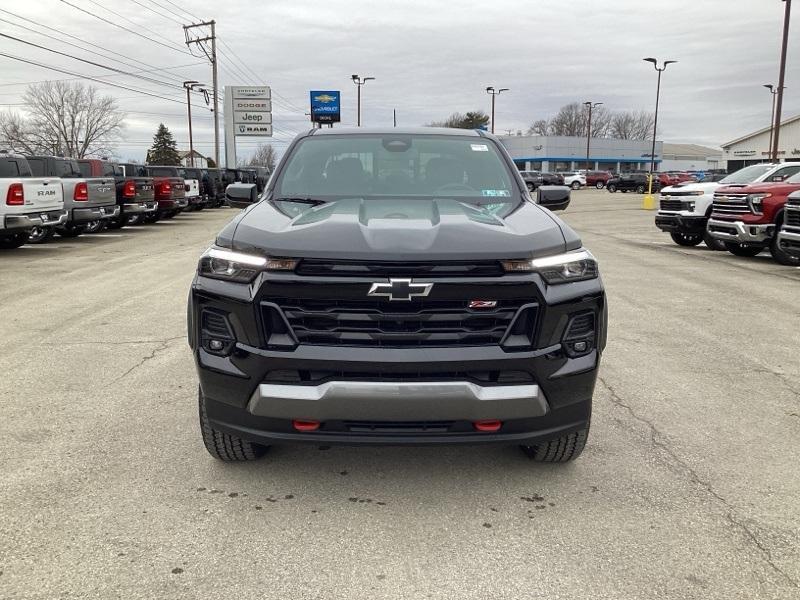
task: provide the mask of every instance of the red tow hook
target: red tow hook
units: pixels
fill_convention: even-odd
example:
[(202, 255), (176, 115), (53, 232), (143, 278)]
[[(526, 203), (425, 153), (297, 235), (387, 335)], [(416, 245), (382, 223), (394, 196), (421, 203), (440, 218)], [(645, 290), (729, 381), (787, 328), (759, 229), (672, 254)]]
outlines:
[(320, 426), (320, 422), (312, 420), (293, 420), (292, 423), (294, 429), (301, 432), (309, 432), (318, 430)]
[(495, 432), (499, 430), (502, 426), (502, 421), (498, 420), (481, 420), (473, 422), (473, 425), (476, 430), (482, 432)]

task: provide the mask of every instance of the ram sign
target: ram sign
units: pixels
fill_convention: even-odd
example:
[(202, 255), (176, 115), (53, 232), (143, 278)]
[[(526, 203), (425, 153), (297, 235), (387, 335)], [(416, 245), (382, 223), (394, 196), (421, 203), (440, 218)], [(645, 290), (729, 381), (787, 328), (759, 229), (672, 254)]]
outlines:
[(340, 122), (340, 91), (310, 91), (311, 117), (312, 122), (325, 123)]

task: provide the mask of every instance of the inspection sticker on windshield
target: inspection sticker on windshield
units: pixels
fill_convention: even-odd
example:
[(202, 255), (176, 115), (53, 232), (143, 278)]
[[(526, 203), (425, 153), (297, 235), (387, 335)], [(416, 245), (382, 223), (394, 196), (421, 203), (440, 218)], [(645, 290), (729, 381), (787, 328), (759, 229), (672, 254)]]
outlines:
[(474, 151), (488, 152), (488, 146), (485, 144), (471, 144), (471, 148), (473, 152)]
[(510, 196), (509, 190), (499, 190), (485, 189), (481, 190), (482, 196), (487, 197), (506, 197)]

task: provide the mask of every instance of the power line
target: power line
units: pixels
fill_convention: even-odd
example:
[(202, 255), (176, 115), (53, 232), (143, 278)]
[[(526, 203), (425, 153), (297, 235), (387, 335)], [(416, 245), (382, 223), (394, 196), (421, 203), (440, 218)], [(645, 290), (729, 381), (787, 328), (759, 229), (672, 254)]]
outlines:
[[(121, 57), (124, 59), (131, 58), (128, 56), (64, 31), (48, 25), (47, 28), (48, 30), (81, 42), (89, 46), (100, 49), (110, 54)], [(0, 8), (0, 12), (2, 12), (42, 28), (42, 24), (35, 21), (10, 11)], [(158, 68), (151, 64), (139, 61), (139, 65), (149, 66), (157, 70), (163, 69), (164, 70), (172, 69), (172, 67), (164, 67)], [(182, 78), (181, 81), (191, 78), (184, 74), (176, 73)], [(196, 63), (191, 63), (183, 66), (191, 66)], [(35, 32), (41, 35), (47, 35), (40, 32)], [(18, 27), (24, 27), (18, 24), (14, 25)], [(126, 62), (121, 60), (115, 59), (119, 62)], [(64, 44), (68, 42), (61, 40)], [(90, 51), (96, 53), (96, 51)]]
[[(79, 77), (57, 79), (49, 79), (20, 82), (6, 83), (0, 83), (0, 87), (5, 87), (36, 84), (41, 83), (61, 81), (71, 81), (83, 79), (84, 75)], [(103, 78), (121, 76), (117, 73), (112, 73), (108, 74), (94, 74), (89, 77)], [(157, 69), (142, 69), (133, 71), (133, 73), (144, 72), (151, 72), (155, 70), (161, 70), (164, 68), (159, 68)], [(179, 68), (204, 63), (190, 63), (185, 65), (178, 65), (174, 68)], [(10, 94), (0, 94), (1, 95), (17, 95), (18, 93)], [(99, 88), (102, 89), (105, 85), (100, 85)]]
[(65, 0), (59, 0), (62, 2), (73, 8), (91, 16), (99, 20), (124, 30), (137, 36), (179, 53), (184, 54), (192, 55), (191, 53), (174, 46), (165, 43), (158, 40), (142, 34), (131, 29), (109, 20), (83, 8), (75, 5)]

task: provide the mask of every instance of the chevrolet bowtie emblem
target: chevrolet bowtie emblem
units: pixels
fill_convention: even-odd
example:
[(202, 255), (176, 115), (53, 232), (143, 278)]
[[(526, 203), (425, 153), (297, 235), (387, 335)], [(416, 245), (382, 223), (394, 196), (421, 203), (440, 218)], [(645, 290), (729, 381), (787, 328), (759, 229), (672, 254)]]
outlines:
[(428, 296), (433, 286), (433, 283), (412, 283), (411, 279), (390, 279), (388, 283), (373, 283), (368, 292), (367, 295), (371, 297), (385, 297), (392, 301), (410, 301), (416, 297), (423, 297)]

